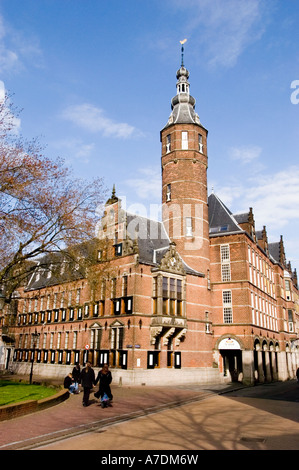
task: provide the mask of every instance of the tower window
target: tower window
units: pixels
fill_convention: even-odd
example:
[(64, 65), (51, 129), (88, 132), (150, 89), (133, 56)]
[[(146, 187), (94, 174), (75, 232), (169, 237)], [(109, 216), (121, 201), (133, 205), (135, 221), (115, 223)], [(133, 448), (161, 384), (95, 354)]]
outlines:
[(182, 131), (182, 148), (183, 150), (188, 149), (188, 132), (186, 131)]
[(186, 222), (185, 229), (185, 235), (188, 236), (192, 236), (192, 218), (190, 217), (186, 217), (185, 224)]
[(203, 139), (201, 134), (198, 134), (199, 151), (201, 153), (203, 153)]
[(171, 136), (169, 133), (166, 138), (166, 153), (169, 153), (171, 150)]
[(171, 184), (169, 184), (167, 185), (166, 196), (166, 202), (169, 202), (171, 199)]

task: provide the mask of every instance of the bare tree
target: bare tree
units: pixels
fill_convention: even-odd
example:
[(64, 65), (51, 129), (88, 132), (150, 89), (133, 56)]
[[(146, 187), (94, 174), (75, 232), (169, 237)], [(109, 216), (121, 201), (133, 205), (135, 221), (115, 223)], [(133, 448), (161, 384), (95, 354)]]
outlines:
[(35, 267), (34, 261), (38, 256), (62, 251), (73, 258), (77, 256), (74, 247), (95, 237), (94, 231), (96, 220), (96, 209), (103, 201), (104, 193), (103, 180), (99, 178), (89, 181), (74, 178), (61, 159), (52, 160), (44, 155), (38, 140), (27, 141), (19, 136), (12, 135), (11, 131), (14, 125), (15, 111), (8, 96), (0, 103), (0, 284), (8, 301), (12, 293), (28, 276)]

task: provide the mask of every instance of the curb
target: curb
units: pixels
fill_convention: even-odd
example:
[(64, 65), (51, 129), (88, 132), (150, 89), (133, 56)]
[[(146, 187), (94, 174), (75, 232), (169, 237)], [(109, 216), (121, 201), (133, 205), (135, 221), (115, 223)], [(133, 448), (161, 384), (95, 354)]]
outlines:
[(58, 404), (68, 399), (70, 394), (68, 390), (63, 389), (56, 394), (46, 398), (39, 400), (29, 400), (8, 405), (0, 406), (0, 422), (8, 420), (28, 414), (43, 410), (50, 407)]

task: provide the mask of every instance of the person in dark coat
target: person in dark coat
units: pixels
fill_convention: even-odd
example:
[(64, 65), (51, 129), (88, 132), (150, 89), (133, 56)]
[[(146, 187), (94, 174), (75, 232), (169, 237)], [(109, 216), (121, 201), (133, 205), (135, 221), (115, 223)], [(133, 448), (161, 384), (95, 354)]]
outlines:
[(95, 386), (95, 374), (90, 362), (87, 362), (85, 368), (82, 369), (80, 376), (80, 382), (82, 386), (84, 391), (83, 396), (83, 406), (88, 406), (89, 404), (89, 400), (90, 392), (93, 387), (94, 384)]
[(75, 389), (75, 393), (79, 393), (79, 386), (78, 388), (80, 381), (80, 376), (81, 372), (79, 363), (76, 363), (75, 367), (74, 367), (72, 372), (72, 376), (74, 380)]
[(75, 387), (72, 375), (70, 372), (65, 378), (64, 381), (64, 388), (68, 389), (70, 393), (74, 393), (75, 389)]
[[(100, 370), (95, 381), (95, 386), (99, 381), (99, 388), (98, 392), (95, 393), (96, 398), (103, 398), (105, 392), (109, 399), (108, 405), (112, 406), (111, 402), (113, 399), (113, 394), (112, 396), (110, 385), (112, 381), (112, 375), (108, 368), (108, 364), (104, 364), (102, 370)], [(103, 401), (101, 404), (104, 407)]]

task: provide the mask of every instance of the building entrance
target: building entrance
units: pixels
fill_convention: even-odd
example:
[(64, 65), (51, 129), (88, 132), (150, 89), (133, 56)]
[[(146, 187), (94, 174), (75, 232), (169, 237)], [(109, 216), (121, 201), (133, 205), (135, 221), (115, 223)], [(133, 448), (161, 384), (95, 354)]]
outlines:
[(218, 348), (222, 358), (223, 362), (223, 373), (224, 377), (230, 378), (232, 382), (238, 382), (239, 378), (242, 374), (243, 370), (242, 365), (242, 352), (239, 343), (235, 340), (231, 338), (224, 338), (219, 344)]

